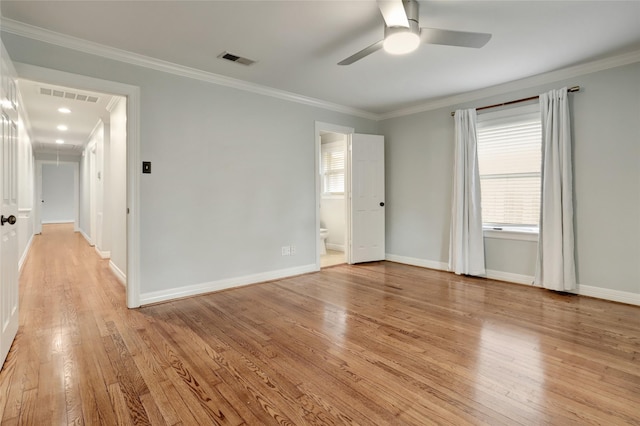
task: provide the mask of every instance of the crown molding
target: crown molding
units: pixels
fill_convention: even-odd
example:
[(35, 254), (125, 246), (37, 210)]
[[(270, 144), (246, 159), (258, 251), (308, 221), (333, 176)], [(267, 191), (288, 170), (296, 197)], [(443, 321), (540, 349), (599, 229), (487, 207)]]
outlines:
[(121, 98), (122, 97), (116, 96), (112, 96), (107, 105), (105, 108), (110, 114), (111, 112), (112, 114), (113, 110), (119, 102)]
[(379, 120), (378, 114), (322, 100), (229, 77), (184, 66), (170, 62), (126, 51), (70, 36), (2, 17), (0, 21), (0, 28), (5, 32), (93, 55), (98, 56), (179, 76), (185, 77), (288, 101), (360, 117), (372, 120)]
[(382, 120), (410, 115), (482, 99), (497, 95), (547, 84), (625, 65), (640, 62), (640, 50), (637, 50), (561, 69), (477, 90), (456, 95), (445, 97), (408, 108), (398, 110), (387, 113), (379, 114), (378, 120)]

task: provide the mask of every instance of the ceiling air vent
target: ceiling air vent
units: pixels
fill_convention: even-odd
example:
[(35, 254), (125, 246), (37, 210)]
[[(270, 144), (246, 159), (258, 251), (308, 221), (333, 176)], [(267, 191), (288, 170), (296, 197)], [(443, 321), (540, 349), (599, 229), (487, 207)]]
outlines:
[(225, 51), (218, 55), (218, 58), (241, 64), (248, 66), (254, 64), (256, 61), (236, 55), (230, 53)]
[(86, 102), (97, 103), (100, 97), (90, 95), (82, 94), (50, 88), (40, 87), (40, 94), (43, 95), (51, 96), (73, 100), (81, 101)]

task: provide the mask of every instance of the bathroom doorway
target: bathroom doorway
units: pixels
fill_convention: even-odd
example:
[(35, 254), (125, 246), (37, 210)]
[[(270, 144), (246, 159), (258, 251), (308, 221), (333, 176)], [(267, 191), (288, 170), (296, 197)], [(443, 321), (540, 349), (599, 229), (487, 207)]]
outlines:
[(320, 127), (318, 131), (319, 142), (318, 146), (319, 196), (319, 227), (318, 232), (319, 238), (318, 247), (320, 268), (332, 266), (339, 264), (347, 263), (348, 240), (347, 195), (348, 175), (348, 144), (349, 136), (353, 133), (351, 129)]

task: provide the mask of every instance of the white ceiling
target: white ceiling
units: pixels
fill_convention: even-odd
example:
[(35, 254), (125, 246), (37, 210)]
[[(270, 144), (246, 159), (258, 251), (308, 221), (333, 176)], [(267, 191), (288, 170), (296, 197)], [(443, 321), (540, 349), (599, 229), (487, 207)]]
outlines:
[[(421, 104), (438, 98), (479, 89), (586, 62), (611, 55), (640, 49), (640, 1), (421, 1), (420, 25), (429, 27), (490, 33), (494, 36), (483, 49), (473, 49), (425, 44), (414, 53), (404, 56), (392, 56), (379, 51), (349, 66), (337, 66), (338, 62), (383, 37), (383, 20), (374, 0), (224, 1), (21, 1), (2, 0), (2, 17), (142, 55), (378, 114), (387, 113)], [(249, 67), (216, 58), (223, 50), (258, 61)]]
[[(108, 122), (108, 116), (107, 107), (113, 96), (99, 93), (84, 91), (48, 84), (44, 84), (23, 79), (19, 79), (18, 84), (24, 108), (26, 109), (32, 140), (32, 145), (35, 151), (41, 153), (58, 153), (68, 155), (80, 155), (90, 136), (100, 119)], [(61, 113), (57, 110), (63, 106), (72, 111), (66, 114)], [(57, 129), (58, 124), (67, 126), (67, 131), (62, 131)], [(56, 144), (56, 139), (63, 139), (64, 145)], [(92, 98), (97, 98), (95, 102), (91, 102)]]

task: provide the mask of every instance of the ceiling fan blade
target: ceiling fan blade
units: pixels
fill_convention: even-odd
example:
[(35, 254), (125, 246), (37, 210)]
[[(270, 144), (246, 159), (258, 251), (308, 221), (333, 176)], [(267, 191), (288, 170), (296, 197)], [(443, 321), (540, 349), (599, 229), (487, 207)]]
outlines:
[(378, 0), (377, 3), (387, 27), (401, 26), (409, 28), (409, 24), (407, 16), (402, 0)]
[(475, 48), (481, 48), (491, 39), (492, 35), (488, 33), (481, 33), (446, 30), (431, 28), (421, 28), (420, 36), (423, 43), (455, 46)]
[(383, 46), (383, 41), (385, 40), (381, 40), (371, 45), (351, 56), (345, 59), (338, 63), (338, 65), (349, 65), (367, 56), (376, 51), (381, 49)]

